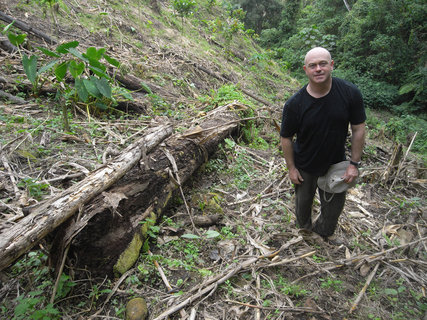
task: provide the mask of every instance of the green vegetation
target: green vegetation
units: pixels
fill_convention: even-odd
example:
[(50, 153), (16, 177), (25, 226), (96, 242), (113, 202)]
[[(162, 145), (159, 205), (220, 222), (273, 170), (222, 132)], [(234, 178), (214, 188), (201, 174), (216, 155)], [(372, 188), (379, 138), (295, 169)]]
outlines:
[[(232, 0), (234, 5), (243, 9), (247, 13), (243, 18), (246, 28), (253, 28), (260, 35), (259, 42), (263, 47), (271, 49), (275, 58), (281, 61), (281, 65), (302, 81), (306, 81), (301, 67), (305, 53), (314, 46), (323, 46), (330, 50), (335, 61), (335, 75), (353, 82), (361, 89), (366, 106), (370, 108), (390, 111), (395, 115), (387, 128), (390, 137), (395, 137), (399, 143), (405, 140), (408, 132), (418, 132), (419, 136), (415, 142), (414, 150), (426, 155), (427, 128), (426, 121), (427, 82), (425, 18), (427, 7), (423, 1), (417, 0), (406, 1), (366, 0), (348, 1), (349, 8), (341, 0), (291, 1), (268, 0), (260, 4), (253, 0)], [(400, 132), (395, 136), (393, 131)]]

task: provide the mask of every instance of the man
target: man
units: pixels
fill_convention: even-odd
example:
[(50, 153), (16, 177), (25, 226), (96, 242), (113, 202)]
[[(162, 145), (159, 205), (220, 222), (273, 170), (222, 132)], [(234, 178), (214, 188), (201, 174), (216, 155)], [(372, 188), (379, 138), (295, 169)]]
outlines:
[[(343, 179), (346, 183), (350, 183), (359, 176), (358, 170), (365, 140), (365, 123), (366, 117), (361, 94), (357, 87), (351, 83), (338, 78), (332, 77), (334, 63), (328, 50), (317, 46), (306, 54), (303, 68), (308, 78), (309, 82), (286, 102), (283, 111), (281, 130), (281, 143), (290, 178), (295, 187), (296, 209), (297, 222), (300, 228), (311, 230), (315, 232), (326, 239), (334, 233), (340, 215), (344, 207), (346, 192), (331, 194), (316, 187), (318, 177), (324, 175), (331, 165), (345, 160), (345, 146), (349, 123), (351, 127), (351, 155), (350, 164), (346, 169)], [(321, 213), (314, 226), (312, 224), (311, 214), (314, 195), (318, 189), (321, 203)]]

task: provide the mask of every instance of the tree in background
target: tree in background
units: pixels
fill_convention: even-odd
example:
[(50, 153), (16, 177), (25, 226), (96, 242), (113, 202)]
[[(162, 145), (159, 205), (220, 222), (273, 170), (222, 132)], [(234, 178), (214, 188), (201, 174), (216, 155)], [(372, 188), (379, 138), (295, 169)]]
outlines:
[[(340, 28), (340, 39), (337, 50), (342, 69), (353, 71), (359, 75), (372, 80), (372, 84), (368, 84), (368, 87), (375, 87), (375, 82), (386, 83), (396, 86), (394, 103), (410, 102), (411, 106), (410, 111), (427, 111), (418, 99), (424, 95), (419, 90), (424, 91), (419, 85), (412, 86), (416, 83), (420, 84), (425, 83), (426, 47), (425, 39), (426, 29), (425, 17), (427, 16), (427, 6), (423, 0), (397, 0), (393, 1), (383, 0), (360, 0), (355, 3), (352, 10), (346, 17)], [(400, 99), (398, 99), (398, 87), (402, 87)]]
[[(331, 51), (336, 63), (336, 74), (352, 81), (360, 86), (369, 107), (378, 108), (385, 108), (401, 113), (426, 112), (427, 52), (426, 44), (427, 24), (425, 18), (427, 14), (427, 3), (423, 0), (300, 0), (264, 1), (260, 4), (253, 0), (234, 0), (235, 4), (240, 4), (247, 13), (245, 23), (247, 23), (260, 34), (259, 41), (261, 45), (273, 51), (273, 56), (281, 61), (283, 66), (291, 71), (299, 71), (293, 75), (298, 77), (305, 52), (315, 46), (323, 46)], [(276, 14), (280, 9), (280, 19)], [(271, 17), (266, 18), (266, 12)]]
[(244, 21), (246, 28), (254, 29), (256, 33), (260, 34), (262, 30), (271, 28), (278, 25), (282, 19), (281, 18), (281, 14), (283, 7), (282, 1), (278, 0), (266, 0), (262, 1), (252, 0), (234, 0), (233, 2), (237, 5), (241, 7), (246, 12), (246, 16)]

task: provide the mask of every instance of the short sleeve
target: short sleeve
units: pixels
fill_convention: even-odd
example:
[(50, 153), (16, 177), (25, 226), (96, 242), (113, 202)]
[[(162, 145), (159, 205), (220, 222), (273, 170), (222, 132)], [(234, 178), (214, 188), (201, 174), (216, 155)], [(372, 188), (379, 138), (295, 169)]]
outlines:
[(354, 125), (360, 124), (366, 121), (366, 115), (362, 95), (360, 91), (356, 86), (352, 86), (351, 104), (350, 109), (350, 122), (353, 126)]
[(289, 101), (285, 103), (282, 114), (282, 119), (280, 135), (285, 138), (293, 137), (296, 134), (297, 130), (297, 117), (294, 110), (292, 109), (292, 105)]

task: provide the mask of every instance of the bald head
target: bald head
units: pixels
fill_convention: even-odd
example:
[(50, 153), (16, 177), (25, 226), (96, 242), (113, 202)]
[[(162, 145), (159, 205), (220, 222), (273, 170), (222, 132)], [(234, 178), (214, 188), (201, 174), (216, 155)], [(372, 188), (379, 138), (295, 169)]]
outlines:
[(316, 47), (308, 51), (305, 57), (304, 64), (307, 65), (307, 61), (315, 57), (317, 58), (320, 57), (324, 59), (329, 62), (332, 60), (330, 52), (326, 49), (322, 47)]

